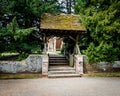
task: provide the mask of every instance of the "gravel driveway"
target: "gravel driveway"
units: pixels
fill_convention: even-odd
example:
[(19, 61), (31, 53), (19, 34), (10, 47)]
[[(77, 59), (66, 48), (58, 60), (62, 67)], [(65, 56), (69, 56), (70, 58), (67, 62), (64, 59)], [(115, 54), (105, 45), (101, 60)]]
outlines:
[(120, 96), (120, 78), (116, 78), (116, 77), (111, 78), (107, 77), (108, 78), (100, 77), (83, 77), (79, 78), (59, 78), (51, 79), (47, 78), (33, 79), (22, 79), (0, 80), (0, 96)]

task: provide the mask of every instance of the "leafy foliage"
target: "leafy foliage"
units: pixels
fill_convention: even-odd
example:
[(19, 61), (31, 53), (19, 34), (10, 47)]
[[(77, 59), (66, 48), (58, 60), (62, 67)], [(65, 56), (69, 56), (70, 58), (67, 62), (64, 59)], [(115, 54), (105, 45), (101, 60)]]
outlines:
[(17, 52), (21, 54), (22, 54), (21, 57), (24, 55), (31, 53), (41, 53), (41, 51), (43, 47), (43, 43), (41, 33), (39, 29), (40, 29), (40, 23), (41, 15), (47, 12), (50, 13), (59, 13), (60, 8), (58, 3), (57, 0), (0, 0), (0, 37), (0, 53), (8, 51), (11, 52)]
[(75, 43), (75, 42), (68, 37), (64, 37), (63, 40), (64, 44), (62, 49), (61, 52), (62, 53), (66, 55), (67, 57), (69, 54), (73, 54)]
[[(86, 51), (85, 52), (85, 53), (88, 57), (89, 62), (97, 62), (104, 61), (111, 62), (115, 60), (120, 59), (120, 23), (120, 5), (120, 1), (118, 0), (78, 0), (78, 4), (76, 6), (75, 10), (78, 15), (79, 13), (82, 18), (81, 20), (83, 24), (84, 25), (85, 25), (88, 30), (86, 37), (84, 37), (81, 39), (86, 41), (82, 41), (82, 43), (84, 46), (88, 46)], [(82, 46), (81, 44), (80, 46)]]
[(90, 63), (99, 62), (103, 61), (104, 60), (106, 62), (111, 62), (116, 60), (117, 56), (118, 52), (117, 54), (118, 50), (118, 49), (113, 50), (113, 46), (108, 44), (104, 44), (103, 41), (99, 46), (95, 47), (94, 43), (90, 43), (89, 47), (87, 48), (88, 49), (83, 52), (89, 57), (88, 60)]

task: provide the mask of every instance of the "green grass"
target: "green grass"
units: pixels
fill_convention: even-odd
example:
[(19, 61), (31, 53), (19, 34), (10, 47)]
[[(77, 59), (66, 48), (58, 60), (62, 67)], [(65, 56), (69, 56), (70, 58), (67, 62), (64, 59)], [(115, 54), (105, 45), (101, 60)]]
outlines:
[(93, 77), (120, 77), (120, 72), (117, 72), (113, 73), (89, 73), (88, 76)]
[(61, 54), (61, 51), (56, 51), (57, 54)]
[(1, 76), (0, 74), (0, 79), (29, 79), (40, 78), (42, 76), (39, 74), (2, 74)]

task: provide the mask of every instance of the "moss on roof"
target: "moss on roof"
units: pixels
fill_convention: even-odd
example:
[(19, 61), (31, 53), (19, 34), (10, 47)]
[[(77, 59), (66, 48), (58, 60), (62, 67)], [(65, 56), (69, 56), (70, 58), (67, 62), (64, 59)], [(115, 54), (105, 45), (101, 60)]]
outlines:
[(79, 21), (80, 17), (77, 15), (63, 14), (56, 15), (48, 14), (44, 14), (42, 17), (41, 23), (41, 27), (39, 28), (44, 29), (54, 29), (58, 30), (56, 29), (61, 30), (71, 30), (82, 31), (86, 31), (85, 27), (80, 24), (80, 19)]

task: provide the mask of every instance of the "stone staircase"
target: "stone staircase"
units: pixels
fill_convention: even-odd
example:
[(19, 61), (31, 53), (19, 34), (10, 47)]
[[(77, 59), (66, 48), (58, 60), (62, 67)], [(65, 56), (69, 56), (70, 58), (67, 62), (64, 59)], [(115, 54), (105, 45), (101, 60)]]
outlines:
[(50, 66), (54, 66), (65, 65), (65, 66), (68, 65), (68, 61), (65, 56), (56, 54), (49, 54), (49, 64)]
[(69, 65), (69, 61), (67, 60), (65, 56), (61, 55), (53, 54), (49, 54), (49, 63), (48, 76), (49, 78), (53, 78), (68, 77), (80, 77), (80, 74), (78, 74), (75, 72), (75, 68), (74, 67), (70, 67)]

